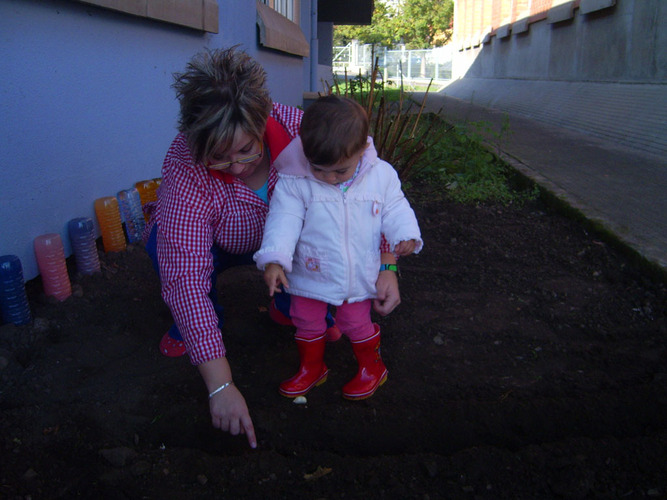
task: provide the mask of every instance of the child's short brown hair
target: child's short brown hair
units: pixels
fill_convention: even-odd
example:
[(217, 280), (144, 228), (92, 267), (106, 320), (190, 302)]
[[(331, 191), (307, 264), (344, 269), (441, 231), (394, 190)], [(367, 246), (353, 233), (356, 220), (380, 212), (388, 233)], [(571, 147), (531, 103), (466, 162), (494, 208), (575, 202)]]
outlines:
[(332, 165), (351, 157), (366, 146), (369, 128), (369, 121), (365, 110), (360, 104), (349, 98), (333, 95), (329, 95), (320, 98), (305, 110), (301, 124), (301, 138), (305, 156), (312, 164), (325, 166)]

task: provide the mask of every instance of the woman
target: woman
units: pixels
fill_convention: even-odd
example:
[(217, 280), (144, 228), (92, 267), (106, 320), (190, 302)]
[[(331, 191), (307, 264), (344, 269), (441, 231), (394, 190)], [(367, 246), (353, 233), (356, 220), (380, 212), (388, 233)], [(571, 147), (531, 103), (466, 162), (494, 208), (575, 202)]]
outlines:
[[(245, 433), (251, 448), (257, 445), (253, 426), (245, 400), (233, 382), (221, 333), (223, 319), (221, 306), (217, 303), (215, 283), (219, 272), (233, 265), (253, 264), (252, 255), (260, 247), (270, 199), (277, 180), (273, 162), (285, 146), (298, 134), (302, 113), (299, 109), (271, 102), (266, 83), (266, 74), (259, 64), (243, 52), (235, 48), (203, 52), (192, 59), (183, 73), (175, 75), (174, 85), (180, 104), (179, 131), (165, 157), (157, 203), (149, 209), (151, 216), (146, 230), (147, 248), (161, 279), (162, 295), (176, 323), (163, 338), (160, 347), (164, 355), (177, 356), (187, 351), (192, 363), (197, 366), (209, 393), (210, 412), (213, 426), (234, 435)], [(393, 273), (383, 272), (378, 280), (378, 297), (374, 306), (377, 312), (384, 315), (392, 311), (400, 302), (397, 279)], [(272, 304), (273, 319), (287, 321), (289, 304)], [(382, 253), (382, 263), (392, 264), (396, 261), (391, 253)], [(278, 294), (284, 300), (288, 294)]]

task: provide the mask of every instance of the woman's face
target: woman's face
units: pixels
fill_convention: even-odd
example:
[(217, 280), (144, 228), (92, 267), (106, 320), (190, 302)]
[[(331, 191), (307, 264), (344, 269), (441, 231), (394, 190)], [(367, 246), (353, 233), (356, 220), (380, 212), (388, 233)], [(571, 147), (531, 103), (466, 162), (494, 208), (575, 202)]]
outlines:
[(245, 180), (251, 177), (255, 174), (265, 155), (263, 149), (263, 144), (240, 129), (236, 131), (232, 145), (228, 150), (216, 152), (208, 162), (208, 168), (215, 170), (223, 171), (241, 180)]

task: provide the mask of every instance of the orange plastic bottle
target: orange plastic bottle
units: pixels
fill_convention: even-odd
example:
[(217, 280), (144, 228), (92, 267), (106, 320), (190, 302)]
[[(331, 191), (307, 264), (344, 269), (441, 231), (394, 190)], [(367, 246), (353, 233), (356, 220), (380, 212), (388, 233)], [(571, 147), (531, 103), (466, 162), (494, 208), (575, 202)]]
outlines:
[(96, 214), (102, 235), (102, 239), (105, 252), (118, 252), (126, 250), (126, 241), (121, 219), (118, 202), (115, 196), (109, 196), (96, 199), (94, 205)]
[[(149, 202), (153, 202), (157, 201), (157, 189), (159, 185), (153, 178), (148, 180), (143, 180), (135, 183), (135, 187), (139, 193), (142, 207)], [(145, 221), (148, 222), (148, 216), (145, 215)]]
[(159, 184), (153, 179), (148, 179), (150, 180), (145, 180), (135, 183), (135, 187), (139, 193), (141, 198), (142, 206), (149, 202), (156, 201), (157, 199), (156, 191)]

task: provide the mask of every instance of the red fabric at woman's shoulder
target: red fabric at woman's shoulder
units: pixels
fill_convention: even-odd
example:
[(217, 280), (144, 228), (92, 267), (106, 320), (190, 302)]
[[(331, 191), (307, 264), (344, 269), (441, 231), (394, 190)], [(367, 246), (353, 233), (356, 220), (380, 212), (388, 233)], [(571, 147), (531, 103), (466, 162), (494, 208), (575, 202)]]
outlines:
[(267, 121), (264, 139), (270, 152), (272, 160), (273, 159), (277, 158), (284, 148), (291, 142), (292, 138), (281, 124), (279, 124), (274, 118), (269, 117)]

